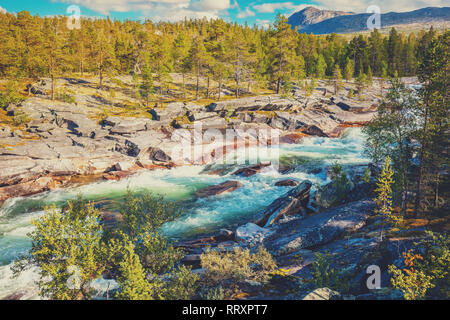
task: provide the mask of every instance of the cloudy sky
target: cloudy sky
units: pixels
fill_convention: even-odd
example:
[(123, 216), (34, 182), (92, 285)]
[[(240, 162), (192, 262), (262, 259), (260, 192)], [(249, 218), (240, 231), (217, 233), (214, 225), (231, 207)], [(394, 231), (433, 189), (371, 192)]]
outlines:
[(264, 25), (271, 23), (278, 12), (289, 15), (307, 6), (312, 5), (321, 8), (357, 12), (365, 12), (370, 5), (378, 5), (382, 12), (399, 11), (407, 11), (430, 6), (450, 6), (450, 0), (323, 0), (289, 0), (285, 1), (265, 0), (141, 0), (15, 0), (0, 0), (0, 11), (17, 12), (28, 9), (32, 14), (47, 15), (64, 15), (69, 5), (78, 5), (81, 10), (81, 14), (87, 16), (110, 16), (117, 19), (140, 19), (149, 18), (155, 21), (170, 21), (179, 20), (185, 17), (204, 17), (213, 18), (220, 17), (228, 21), (247, 22), (251, 25), (255, 24)]

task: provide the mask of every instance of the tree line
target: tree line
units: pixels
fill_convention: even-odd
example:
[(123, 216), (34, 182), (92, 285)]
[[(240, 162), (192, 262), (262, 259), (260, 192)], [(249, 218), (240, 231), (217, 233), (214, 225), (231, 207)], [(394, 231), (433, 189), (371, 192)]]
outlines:
[[(288, 90), (291, 82), (309, 78), (320, 79), (340, 76), (347, 80), (364, 76), (370, 79), (374, 76), (386, 78), (395, 74), (402, 76), (412, 76), (417, 74), (419, 62), (423, 59), (426, 49), (439, 34), (433, 29), (408, 36), (393, 29), (386, 37), (376, 29), (368, 35), (356, 35), (351, 38), (338, 34), (323, 35), (301, 34), (289, 25), (286, 17), (279, 15), (273, 25), (266, 30), (260, 27), (228, 23), (220, 19), (215, 20), (199, 19), (182, 21), (174, 23), (162, 22), (157, 24), (147, 20), (143, 22), (85, 18), (81, 19), (81, 28), (69, 30), (66, 16), (46, 17), (32, 16), (29, 12), (23, 11), (16, 14), (0, 13), (0, 77), (36, 79), (43, 77), (55, 78), (76, 74), (83, 75), (87, 73), (98, 75), (99, 87), (103, 88), (105, 76), (132, 74), (146, 82), (144, 96), (156, 93), (153, 84), (153, 80), (158, 82), (161, 94), (171, 81), (170, 73), (178, 73), (183, 75), (183, 92), (185, 92), (185, 78), (190, 75), (196, 79), (195, 95), (197, 99), (202, 95), (210, 98), (212, 79), (218, 84), (219, 101), (223, 85), (229, 81), (233, 81), (232, 89), (238, 98), (243, 91), (251, 91), (252, 86), (264, 82), (279, 93)], [(200, 92), (200, 80), (207, 80), (206, 93)], [(55, 81), (52, 81), (52, 99), (55, 91)]]
[(406, 85), (397, 78), (391, 78), (391, 87), (384, 102), (378, 106), (378, 115), (363, 129), (367, 135), (367, 151), (370, 157), (376, 162), (384, 161), (387, 156), (392, 160), (395, 173), (394, 198), (394, 202), (400, 205), (402, 217), (406, 214), (409, 207), (414, 210), (416, 217), (425, 212), (440, 212), (448, 215), (448, 192), (449, 188), (448, 167), (449, 145), (449, 92), (448, 88), (450, 64), (449, 50), (450, 44), (450, 33), (448, 31), (431, 41), (417, 67), (418, 78), (421, 84), (420, 88), (412, 88)]

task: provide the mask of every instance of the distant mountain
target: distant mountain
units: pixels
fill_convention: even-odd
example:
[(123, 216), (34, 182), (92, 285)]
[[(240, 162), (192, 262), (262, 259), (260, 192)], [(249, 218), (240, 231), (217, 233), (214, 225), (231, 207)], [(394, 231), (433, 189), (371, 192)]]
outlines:
[[(321, 10), (312, 7), (308, 7), (294, 14), (289, 18), (289, 22), (293, 27), (297, 27), (300, 32), (319, 34), (340, 33), (367, 31), (367, 20), (373, 14), (369, 13), (358, 14), (338, 11)], [(415, 24), (429, 24), (439, 22), (450, 22), (450, 7), (444, 7), (440, 8), (434, 7), (429, 7), (407, 12), (400, 13), (392, 12), (381, 15), (381, 27)]]
[(308, 7), (290, 16), (288, 22), (293, 26), (298, 26), (305, 27), (311, 25), (316, 24), (325, 20), (336, 17), (346, 15), (354, 15), (355, 13), (339, 11), (323, 10), (318, 9), (314, 7)]

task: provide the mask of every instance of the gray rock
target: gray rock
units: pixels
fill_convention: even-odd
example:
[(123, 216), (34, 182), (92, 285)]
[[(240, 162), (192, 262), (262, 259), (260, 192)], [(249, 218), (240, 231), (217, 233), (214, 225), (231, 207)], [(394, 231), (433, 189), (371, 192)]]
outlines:
[(300, 249), (305, 249), (328, 243), (347, 232), (358, 230), (364, 226), (367, 220), (373, 213), (375, 205), (373, 201), (366, 200), (355, 202), (315, 215), (302, 219), (293, 220), (288, 223), (276, 226), (276, 232), (264, 242), (267, 249), (277, 256), (289, 254)]
[(307, 213), (305, 209), (309, 202), (310, 192), (312, 185), (311, 181), (304, 181), (298, 186), (273, 202), (265, 209), (259, 214), (261, 217), (256, 223), (257, 225), (267, 227), (271, 226), (281, 219), (281, 218), (293, 215), (298, 215), (303, 216)]
[(196, 192), (196, 196), (200, 198), (204, 198), (232, 192), (242, 187), (244, 185), (243, 184), (237, 181), (227, 181), (225, 182), (214, 186), (210, 186), (203, 189), (201, 189)]
[(342, 297), (340, 293), (332, 290), (328, 288), (319, 288), (308, 294), (302, 299), (305, 300), (342, 300)]
[(247, 246), (252, 247), (263, 242), (263, 240), (273, 232), (271, 229), (262, 228), (255, 224), (251, 223), (246, 223), (248, 224), (238, 227), (235, 233), (235, 237), (236, 241), (242, 243)]

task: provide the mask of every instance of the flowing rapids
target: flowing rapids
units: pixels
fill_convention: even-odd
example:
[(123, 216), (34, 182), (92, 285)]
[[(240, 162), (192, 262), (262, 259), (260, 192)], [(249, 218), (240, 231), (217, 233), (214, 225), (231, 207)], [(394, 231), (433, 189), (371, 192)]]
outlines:
[[(181, 167), (170, 170), (163, 170), (140, 172), (130, 178), (119, 181), (102, 181), (86, 185), (56, 190), (34, 196), (7, 200), (0, 209), (0, 299), (11, 294), (20, 292), (25, 295), (21, 298), (37, 298), (36, 282), (39, 272), (35, 269), (29, 270), (16, 279), (11, 279), (10, 267), (14, 259), (28, 251), (32, 244), (26, 234), (32, 230), (31, 221), (44, 214), (44, 208), (52, 204), (63, 206), (68, 201), (80, 194), (86, 199), (101, 203), (107, 210), (114, 210), (128, 188), (137, 192), (146, 190), (163, 195), (168, 199), (181, 201), (184, 214), (176, 221), (164, 225), (162, 231), (171, 238), (181, 240), (191, 238), (197, 235), (213, 232), (224, 227), (232, 228), (252, 220), (256, 213), (289, 190), (289, 187), (274, 187), (275, 182), (284, 179), (310, 180), (316, 185), (322, 185), (328, 182), (325, 168), (336, 162), (345, 165), (367, 165), (368, 159), (363, 156), (364, 137), (360, 129), (354, 128), (347, 130), (342, 138), (336, 139), (314, 137), (306, 138), (298, 145), (281, 145), (279, 151), (281, 165), (289, 165), (296, 168), (283, 175), (270, 166), (261, 173), (248, 178), (229, 175), (238, 167), (227, 165), (217, 165)], [(204, 187), (221, 183), (228, 180), (237, 180), (243, 183), (243, 187), (231, 193), (203, 199), (195, 199), (194, 192)], [(208, 169), (217, 169), (221, 167), (227, 169), (228, 174), (222, 176), (205, 174)], [(250, 157), (258, 150), (250, 149), (248, 153)], [(274, 159), (259, 159), (266, 162)]]

